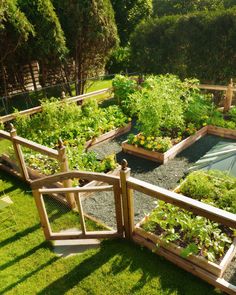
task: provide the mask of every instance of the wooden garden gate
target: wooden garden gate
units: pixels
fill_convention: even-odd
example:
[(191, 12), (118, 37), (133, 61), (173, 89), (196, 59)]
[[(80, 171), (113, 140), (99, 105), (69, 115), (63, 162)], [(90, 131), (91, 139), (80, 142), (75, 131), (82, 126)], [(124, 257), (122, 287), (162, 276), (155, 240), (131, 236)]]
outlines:
[[(117, 237), (124, 237), (125, 233), (123, 214), (122, 210), (126, 209), (125, 199), (122, 200), (122, 191), (120, 183), (120, 178), (125, 177), (126, 171), (121, 169), (120, 176), (108, 175), (99, 173), (87, 172), (77, 172), (79, 171), (61, 173), (36, 180), (31, 182), (31, 185), (36, 204), (39, 214), (41, 223), (46, 240), (83, 239), (90, 239), (95, 238), (99, 239)], [(114, 196), (116, 225), (116, 230), (88, 231), (86, 229), (84, 213), (81, 200), (81, 194), (97, 192), (102, 192), (104, 191), (113, 191)], [(73, 210), (78, 211), (81, 226), (81, 230), (76, 232), (72, 231), (62, 232), (57, 232), (53, 231), (50, 222), (46, 208), (44, 198), (45, 195), (49, 195), (54, 196), (59, 194), (64, 196), (66, 200), (71, 200), (67, 204)], [(85, 179), (89, 181), (97, 181), (101, 184), (97, 186), (74, 187), (51, 188), (55, 183), (69, 181), (73, 179)]]

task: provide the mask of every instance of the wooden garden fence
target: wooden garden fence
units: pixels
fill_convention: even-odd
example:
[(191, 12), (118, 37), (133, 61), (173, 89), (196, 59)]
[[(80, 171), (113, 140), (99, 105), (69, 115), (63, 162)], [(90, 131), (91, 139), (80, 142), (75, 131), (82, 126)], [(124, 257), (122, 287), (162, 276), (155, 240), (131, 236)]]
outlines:
[(232, 104), (233, 94), (236, 90), (236, 87), (234, 87), (233, 80), (231, 79), (229, 84), (226, 86), (222, 85), (218, 85), (200, 84), (198, 87), (203, 90), (210, 90), (221, 91), (225, 91), (225, 94), (224, 105), (223, 109), (225, 113), (228, 112), (231, 107)]
[[(199, 266), (176, 255), (161, 247), (157, 248), (147, 237), (140, 235), (135, 226), (134, 219), (135, 210), (134, 205), (135, 192), (139, 192), (156, 199), (169, 203), (198, 215), (232, 228), (236, 230), (236, 215), (225, 211), (204, 203), (148, 183), (137, 179), (130, 176), (131, 169), (127, 167), (127, 162), (123, 160), (119, 176), (108, 176), (103, 174), (88, 172), (81, 172), (77, 171), (62, 173), (33, 181), (31, 184), (41, 220), (42, 225), (46, 239), (50, 240), (79, 239), (119, 237), (123, 237), (131, 240), (156, 252), (177, 265), (182, 268), (201, 278), (211, 284), (230, 294), (235, 294), (236, 287), (229, 283), (219, 276)], [(110, 190), (114, 191), (116, 211), (117, 231), (86, 232), (83, 216), (83, 211), (80, 198), (80, 193), (86, 191), (102, 191)], [(67, 192), (73, 193), (76, 199), (77, 209), (79, 212), (82, 225), (81, 232), (77, 232), (55, 233), (51, 231), (50, 224), (45, 207), (43, 203), (43, 194), (60, 193), (65, 193)], [(43, 188), (53, 182), (60, 180), (67, 180), (77, 177), (99, 180), (105, 183), (99, 187), (82, 188), (76, 187), (56, 189), (47, 189)], [(232, 259), (235, 252), (232, 251), (224, 260)]]
[[(35, 174), (27, 166), (25, 162), (24, 154), (21, 147), (25, 147), (54, 159), (58, 161), (61, 172), (68, 172), (69, 170), (68, 160), (66, 155), (66, 151), (65, 147), (59, 139), (58, 145), (58, 149), (52, 149), (19, 136), (17, 134), (16, 130), (12, 124), (10, 124), (10, 128), (11, 128), (10, 132), (5, 132), (7, 131), (0, 130), (0, 140), (6, 139), (10, 141), (14, 149), (14, 155), (18, 165), (20, 171), (17, 171), (5, 165), (1, 164), (1, 168), (14, 175), (19, 177), (30, 184), (35, 178)], [(67, 192), (66, 197), (67, 201), (70, 207), (73, 208), (75, 207), (75, 202), (73, 194)], [(62, 183), (64, 187), (71, 187), (71, 180), (66, 180)], [(5, 160), (11, 162), (11, 159), (5, 155)]]
[[(106, 88), (104, 89), (91, 92), (85, 94), (72, 97), (63, 99), (62, 101), (65, 101), (69, 103), (77, 102), (81, 102), (85, 99), (93, 97), (99, 95), (103, 94), (110, 93), (111, 89), (112, 88)], [(42, 111), (42, 106), (39, 106), (32, 108), (21, 111), (18, 113), (14, 113), (10, 114), (0, 117), (0, 122), (3, 123), (14, 120), (16, 118), (17, 114), (22, 115), (31, 115)]]

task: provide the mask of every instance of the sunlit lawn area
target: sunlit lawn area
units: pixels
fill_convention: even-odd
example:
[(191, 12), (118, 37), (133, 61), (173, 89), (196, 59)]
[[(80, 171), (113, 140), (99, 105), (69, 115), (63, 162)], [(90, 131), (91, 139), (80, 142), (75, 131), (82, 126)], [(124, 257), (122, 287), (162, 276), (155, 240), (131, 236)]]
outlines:
[[(60, 258), (55, 255), (49, 243), (45, 241), (39, 222), (38, 216), (32, 195), (28, 186), (23, 185), (19, 181), (0, 172), (1, 178), (0, 187), (1, 195), (8, 194), (14, 202), (13, 209), (17, 223), (16, 227), (0, 233), (0, 294), (124, 294), (197, 294), (217, 294), (212, 287), (145, 249), (123, 240), (108, 240), (103, 242), (101, 248), (86, 251), (81, 255), (77, 255), (66, 258)], [(73, 218), (68, 214), (68, 219), (62, 216), (61, 225), (73, 222)], [(58, 214), (55, 209), (51, 207), (51, 214)]]

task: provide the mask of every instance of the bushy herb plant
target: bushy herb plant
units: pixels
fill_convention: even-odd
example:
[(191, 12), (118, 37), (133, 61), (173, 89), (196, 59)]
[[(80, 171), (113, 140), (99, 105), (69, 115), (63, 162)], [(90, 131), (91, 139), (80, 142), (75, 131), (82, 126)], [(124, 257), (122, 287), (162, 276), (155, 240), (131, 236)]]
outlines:
[(180, 184), (179, 192), (187, 196), (209, 204), (236, 214), (236, 177), (230, 176), (224, 172), (215, 170), (204, 171), (200, 170), (201, 171), (195, 171), (188, 175), (181, 185)]
[(112, 82), (112, 83), (114, 94), (115, 99), (116, 99), (118, 104), (121, 105), (126, 114), (130, 114), (132, 111), (132, 104), (130, 100), (130, 95), (136, 92), (137, 88), (137, 82), (133, 79), (129, 77), (121, 75), (116, 75)]

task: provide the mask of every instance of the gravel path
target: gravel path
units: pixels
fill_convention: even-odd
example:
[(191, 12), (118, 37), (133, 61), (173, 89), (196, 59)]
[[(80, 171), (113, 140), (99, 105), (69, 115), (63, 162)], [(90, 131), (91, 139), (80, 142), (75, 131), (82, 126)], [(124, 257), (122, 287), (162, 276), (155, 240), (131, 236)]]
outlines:
[[(131, 175), (141, 180), (169, 189), (174, 189), (178, 184), (179, 180), (185, 176), (189, 167), (198, 160), (222, 139), (214, 136), (208, 135), (204, 137), (170, 161), (166, 165), (161, 165), (148, 160), (147, 160), (123, 153), (121, 149), (121, 142), (126, 139), (127, 135), (124, 135), (109, 142), (103, 143), (93, 147), (89, 150), (93, 150), (98, 153), (99, 157), (102, 158), (106, 155), (115, 153), (119, 164), (122, 159), (126, 159), (131, 170)], [(115, 217), (114, 199), (112, 192), (96, 193), (83, 200), (83, 207), (85, 212), (103, 221), (103, 222), (111, 227), (116, 228)], [(135, 209), (135, 223), (139, 222), (146, 214), (152, 211), (156, 206), (156, 199), (135, 191), (134, 205)], [(235, 285), (236, 283), (236, 260), (234, 260), (229, 267), (225, 274), (225, 278)]]
[[(127, 154), (123, 153), (121, 149), (121, 142), (126, 139), (127, 135), (124, 135), (109, 142), (99, 144), (89, 149), (96, 152), (100, 158), (110, 154), (115, 153), (119, 164), (124, 157), (128, 161), (128, 165), (131, 169), (131, 175), (141, 180), (169, 189), (174, 189), (177, 185), (179, 180), (183, 178), (189, 167), (201, 157), (219, 141), (219, 138), (212, 136), (206, 136), (184, 151), (174, 159), (169, 161), (167, 164), (163, 165)], [(115, 221), (114, 217), (115, 213), (114, 208), (114, 202), (112, 193), (108, 192), (100, 193), (98, 194), (94, 194), (90, 197), (83, 200), (83, 207), (85, 212), (98, 218), (111, 227), (115, 227)], [(135, 191), (135, 222), (140, 221), (146, 213), (150, 212), (156, 205), (155, 199), (154, 199)]]

